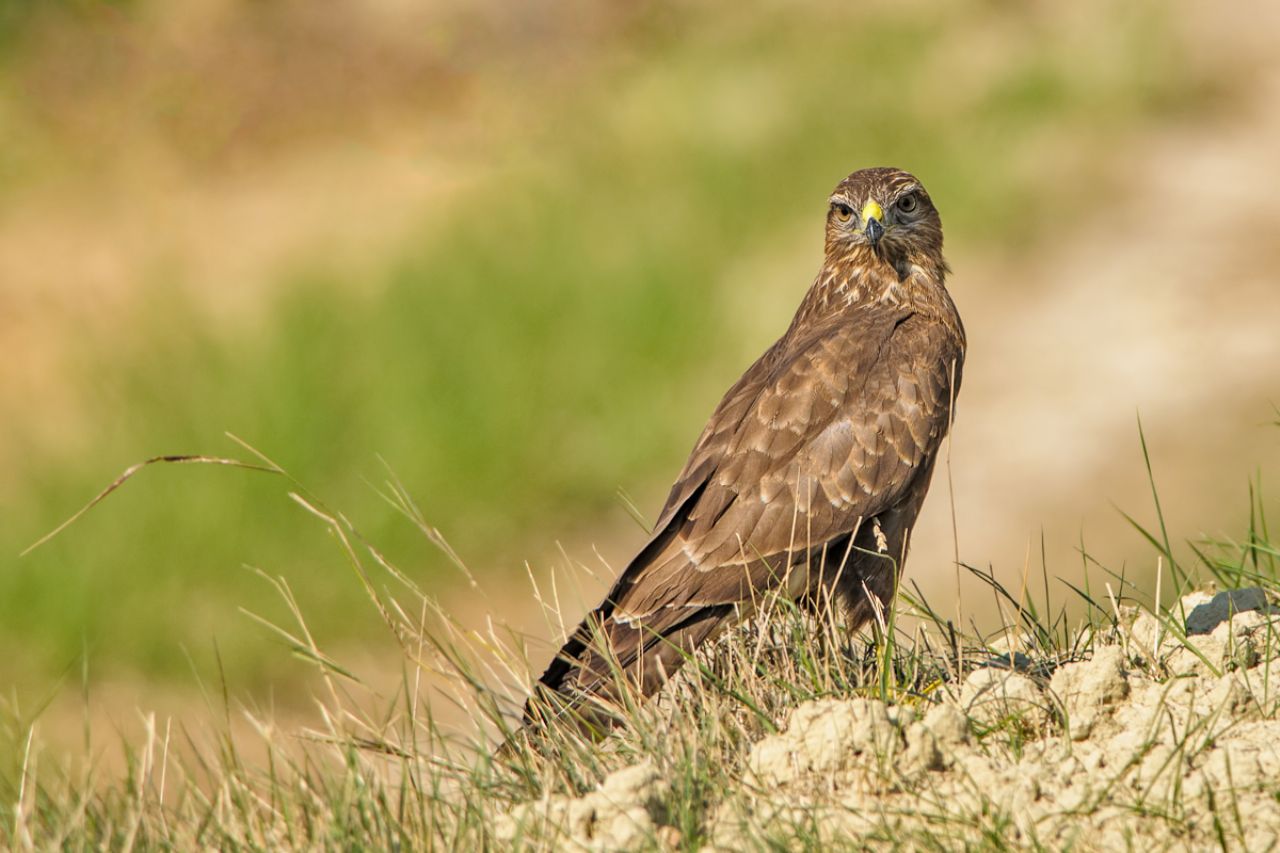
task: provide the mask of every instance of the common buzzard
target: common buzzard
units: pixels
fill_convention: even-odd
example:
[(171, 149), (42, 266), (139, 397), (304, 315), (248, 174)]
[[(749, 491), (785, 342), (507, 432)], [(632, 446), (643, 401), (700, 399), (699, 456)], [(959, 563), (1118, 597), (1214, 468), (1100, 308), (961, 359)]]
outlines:
[(649, 696), (682, 664), (690, 652), (751, 611), (766, 593), (810, 600), (829, 595), (855, 630), (894, 594), (911, 533), (951, 418), (965, 351), (963, 326), (944, 284), (946, 273), (940, 216), (919, 180), (893, 168), (872, 168), (851, 173), (831, 194), (826, 217), (824, 263), (786, 332), (731, 387), (716, 408), (672, 488), (652, 534), (598, 605), (574, 632), (541, 677), (524, 715), (531, 722), (555, 709), (587, 715), (591, 700), (616, 700), (621, 683)]

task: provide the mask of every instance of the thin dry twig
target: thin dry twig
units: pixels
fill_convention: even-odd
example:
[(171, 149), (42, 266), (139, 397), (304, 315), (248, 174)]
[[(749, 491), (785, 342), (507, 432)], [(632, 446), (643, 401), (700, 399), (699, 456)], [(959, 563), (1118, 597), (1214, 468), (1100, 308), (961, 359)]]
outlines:
[(81, 518), (143, 469), (156, 464), (202, 464), (226, 466), (283, 476), (287, 475), (284, 470), (274, 465), (261, 465), (242, 461), (237, 459), (202, 455), (163, 455), (148, 459), (130, 466), (87, 504), (55, 528), (22, 551), (19, 556), (24, 557), (54, 538)]

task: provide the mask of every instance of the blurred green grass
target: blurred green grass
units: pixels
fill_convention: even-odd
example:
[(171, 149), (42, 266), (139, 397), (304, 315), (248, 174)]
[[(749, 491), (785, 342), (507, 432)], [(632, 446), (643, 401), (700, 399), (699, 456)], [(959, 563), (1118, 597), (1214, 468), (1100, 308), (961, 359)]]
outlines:
[[(810, 4), (719, 19), (706, 10), (671, 13), (634, 30), (629, 59), (592, 69), (577, 89), (547, 91), (538, 129), (487, 153), (491, 175), (384, 265), (377, 288), (354, 286), (328, 271), (323, 257), (301, 265), (253, 329), (211, 328), (171, 281), (151, 282), (149, 306), (122, 335), (81, 339), (74, 388), (93, 421), (91, 450), (52, 461), (17, 423), (0, 428), (4, 441), (29, 445), (0, 532), (0, 552), (12, 556), (78, 507), (129, 463), (160, 453), (234, 452), (221, 433), (231, 430), (271, 456), (353, 521), (428, 588), (446, 592), (459, 578), (366, 484), (383, 478), (380, 454), (477, 571), (523, 577), (520, 558), (616, 505), (615, 490), (658, 484), (673, 475), (717, 395), (742, 369), (741, 349), (764, 349), (766, 338), (744, 344), (727, 305), (739, 300), (732, 273), (745, 260), (811, 232), (812, 263), (780, 287), (798, 299), (819, 259), (821, 214), (829, 188), (852, 168), (879, 163), (906, 166), (924, 178), (944, 213), (951, 245), (1008, 249), (1046, 239), (1077, 213), (1094, 173), (1061, 180), (1044, 153), (1103, 151), (1117, 132), (1170, 111), (1192, 108), (1199, 90), (1153, 4), (1110, 11), (1104, 38), (1068, 38), (1008, 4), (970, 2), (921, 15), (908, 9), (857, 13)], [(316, 521), (287, 499), (279, 480), (224, 469), (151, 469), (53, 542), (24, 559), (4, 558), (0, 579), (0, 639), (23, 652), (0, 661), (0, 680), (46, 679), (88, 654), (96, 670), (137, 670), (156, 678), (183, 677), (189, 651), (200, 669), (210, 665), (213, 636), (233, 677), (254, 685), (281, 677), (287, 666), (276, 642), (237, 613), (239, 605), (280, 619), (282, 607), (243, 563), (287, 576), (323, 642), (360, 641), (381, 631), (373, 619), (350, 614), (357, 583)], [(997, 24), (1007, 36), (981, 76), (956, 74), (974, 34)]]

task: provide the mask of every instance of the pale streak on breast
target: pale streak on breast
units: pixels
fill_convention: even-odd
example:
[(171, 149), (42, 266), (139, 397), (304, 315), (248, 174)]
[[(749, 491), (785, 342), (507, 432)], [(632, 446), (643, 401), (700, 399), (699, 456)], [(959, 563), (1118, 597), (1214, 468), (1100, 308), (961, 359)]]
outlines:
[(879, 303), (890, 305), (896, 307), (902, 305), (902, 290), (898, 281), (890, 280), (878, 298)]

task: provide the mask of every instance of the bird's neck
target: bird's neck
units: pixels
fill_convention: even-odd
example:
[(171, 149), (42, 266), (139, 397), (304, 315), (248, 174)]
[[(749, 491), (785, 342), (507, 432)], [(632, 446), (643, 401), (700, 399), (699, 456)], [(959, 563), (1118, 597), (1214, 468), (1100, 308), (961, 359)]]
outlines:
[(893, 261), (865, 247), (834, 257), (829, 255), (802, 303), (793, 323), (852, 310), (864, 305), (883, 304), (908, 306), (923, 313), (937, 314), (954, 313), (954, 308), (945, 288), (946, 264), (941, 258), (907, 257)]

